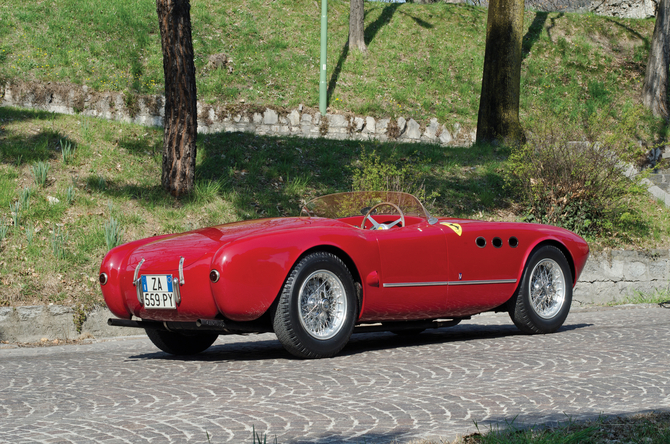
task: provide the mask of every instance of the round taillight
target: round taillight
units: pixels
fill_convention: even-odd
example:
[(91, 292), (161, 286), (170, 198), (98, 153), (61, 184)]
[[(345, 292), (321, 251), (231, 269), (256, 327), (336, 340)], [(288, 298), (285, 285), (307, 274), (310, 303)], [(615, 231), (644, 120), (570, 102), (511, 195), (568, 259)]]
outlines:
[(209, 276), (211, 281), (214, 283), (218, 282), (218, 281), (220, 277), (220, 273), (216, 270), (211, 270)]
[(106, 284), (108, 280), (108, 275), (107, 277), (106, 273), (101, 273), (99, 276), (99, 281), (101, 285), (105, 285)]

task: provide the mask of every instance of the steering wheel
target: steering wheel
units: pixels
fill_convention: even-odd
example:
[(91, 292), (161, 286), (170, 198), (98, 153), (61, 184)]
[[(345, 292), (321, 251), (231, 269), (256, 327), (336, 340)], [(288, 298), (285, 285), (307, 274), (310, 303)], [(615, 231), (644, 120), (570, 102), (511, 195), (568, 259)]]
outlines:
[[(399, 223), (401, 227), (405, 227), (405, 219), (404, 215), (402, 211), (397, 205), (390, 202), (382, 202), (375, 205), (368, 210), (363, 219), (361, 225), (361, 229), (364, 229), (365, 223), (368, 218), (373, 226), (369, 229), (374, 230), (387, 230)], [(375, 221), (372, 216), (372, 212), (377, 208), (386, 205), (393, 207), (399, 214), (400, 218), (393, 222), (386, 224)]]

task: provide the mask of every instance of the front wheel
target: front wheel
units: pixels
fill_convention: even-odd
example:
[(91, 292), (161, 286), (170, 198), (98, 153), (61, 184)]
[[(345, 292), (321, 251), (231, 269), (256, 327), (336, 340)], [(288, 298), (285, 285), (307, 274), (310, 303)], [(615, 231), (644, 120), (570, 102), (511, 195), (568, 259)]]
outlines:
[(274, 331), (284, 347), (293, 355), (304, 358), (321, 358), (334, 356), (346, 345), (353, 331), (358, 310), (357, 301), (353, 279), (346, 265), (335, 255), (325, 252), (316, 252), (306, 256), (297, 263), (286, 280), (275, 311), (273, 322)]
[(147, 335), (154, 345), (164, 352), (174, 355), (193, 355), (204, 351), (212, 345), (219, 335), (214, 333), (205, 333), (201, 332), (187, 333), (177, 333), (169, 331), (156, 329), (149, 329), (145, 329)]
[(568, 263), (563, 253), (556, 247), (548, 245), (540, 248), (531, 255), (525, 268), (521, 284), (515, 296), (510, 300), (508, 308), (511, 319), (518, 328), (525, 333), (532, 334), (552, 333), (562, 326), (569, 312), (572, 296), (572, 274)]

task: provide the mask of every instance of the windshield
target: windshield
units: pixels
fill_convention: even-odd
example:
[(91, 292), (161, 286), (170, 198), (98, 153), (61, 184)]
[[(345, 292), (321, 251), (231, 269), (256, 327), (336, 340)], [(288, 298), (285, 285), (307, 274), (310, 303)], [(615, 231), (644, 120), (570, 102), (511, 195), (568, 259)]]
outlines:
[(322, 217), (335, 219), (353, 216), (365, 215), (373, 206), (382, 202), (389, 202), (398, 206), (406, 216), (416, 216), (424, 218), (430, 222), (431, 218), (427, 211), (416, 197), (408, 193), (384, 191), (370, 191), (368, 192), (352, 192), (332, 194), (316, 198), (308, 202), (303, 206), (302, 213), (312, 217)]

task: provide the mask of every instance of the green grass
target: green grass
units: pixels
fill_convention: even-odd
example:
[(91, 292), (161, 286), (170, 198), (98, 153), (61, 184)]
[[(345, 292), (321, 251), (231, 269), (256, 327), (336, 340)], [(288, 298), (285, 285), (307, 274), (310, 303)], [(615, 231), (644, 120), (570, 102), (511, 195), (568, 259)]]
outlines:
[(630, 295), (619, 301), (612, 302), (610, 305), (635, 304), (661, 304), (670, 302), (670, 288), (664, 289), (655, 289), (648, 292), (644, 292), (636, 290)]
[[(453, 444), (568, 444), (572, 443), (589, 444), (630, 443), (663, 444), (670, 442), (670, 416), (667, 412), (638, 414), (626, 417), (602, 417), (596, 420), (583, 422), (568, 421), (554, 426), (519, 427), (513, 423), (507, 424), (503, 427), (492, 429), (457, 439)], [(429, 444), (428, 441), (420, 444)]]
[[(349, 1), (335, 0), (329, 2), (328, 90), (330, 110), (368, 115), (426, 119), (434, 117), (447, 124), (461, 123), (468, 132), (476, 126), (485, 41), (486, 10), (479, 7), (441, 3), (430, 5), (366, 2), (365, 31), (368, 54), (347, 50)], [(154, 2), (134, 0), (111, 0), (102, 3), (90, 0), (59, 0), (53, 4), (7, 0), (0, 7), (0, 78), (81, 83), (100, 91), (125, 91), (130, 101), (135, 94), (163, 93), (162, 55)], [(309, 0), (246, 1), (234, 0), (223, 2), (204, 0), (192, 3), (193, 39), (199, 99), (210, 103), (229, 104), (241, 103), (293, 107), (301, 104), (318, 107), (319, 6)], [(579, 121), (600, 108), (610, 109), (613, 121), (638, 101), (654, 21), (623, 19), (581, 14), (527, 12), (525, 16), (521, 92), (521, 123), (529, 128), (550, 114), (566, 121)], [(649, 140), (666, 135), (667, 125), (648, 116), (633, 136)], [(223, 52), (232, 58), (233, 73), (208, 68), (208, 56)]]

